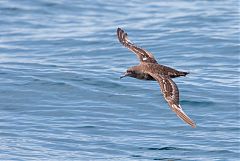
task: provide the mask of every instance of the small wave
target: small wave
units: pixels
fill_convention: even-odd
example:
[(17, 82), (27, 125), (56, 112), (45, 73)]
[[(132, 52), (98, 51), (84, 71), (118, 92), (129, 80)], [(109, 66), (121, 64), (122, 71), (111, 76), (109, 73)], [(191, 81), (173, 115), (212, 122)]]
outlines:
[(161, 148), (148, 148), (148, 150), (183, 150), (181, 148), (169, 147), (165, 147)]
[(180, 159), (168, 158), (156, 158), (152, 160), (162, 160), (171, 161), (182, 160)]
[(140, 155), (131, 155), (131, 157), (138, 158), (143, 157)]
[(86, 129), (92, 128), (96, 128), (96, 126), (88, 125), (84, 125), (86, 126), (82, 126), (76, 127), (81, 129), (83, 128), (84, 129), (88, 128)]
[(155, 147), (151, 147), (149, 148), (139, 148), (141, 149), (145, 149), (155, 151), (169, 150), (188, 150), (186, 149), (174, 147), (165, 147), (159, 148)]

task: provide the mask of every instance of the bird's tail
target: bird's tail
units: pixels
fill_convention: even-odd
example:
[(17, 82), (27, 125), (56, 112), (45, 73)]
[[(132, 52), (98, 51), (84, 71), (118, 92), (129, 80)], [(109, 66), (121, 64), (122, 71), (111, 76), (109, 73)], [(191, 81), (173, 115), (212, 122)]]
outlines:
[(180, 76), (185, 76), (190, 73), (188, 72), (180, 72)]
[(185, 76), (190, 73), (188, 72), (177, 71), (177, 72), (170, 74), (170, 77), (173, 78), (183, 76)]

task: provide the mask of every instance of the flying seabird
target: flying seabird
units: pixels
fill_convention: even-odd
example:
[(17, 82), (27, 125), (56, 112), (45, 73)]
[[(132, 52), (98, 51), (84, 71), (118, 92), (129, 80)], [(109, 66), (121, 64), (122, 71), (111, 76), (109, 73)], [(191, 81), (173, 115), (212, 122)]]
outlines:
[(176, 70), (172, 68), (158, 64), (158, 63), (152, 54), (144, 49), (141, 48), (137, 46), (128, 39), (127, 33), (125, 33), (121, 28), (117, 28), (117, 36), (121, 44), (123, 45), (136, 54), (140, 62), (140, 64), (139, 65), (128, 68), (124, 75), (119, 78), (122, 78), (127, 76), (143, 80), (149, 80), (156, 81), (159, 83), (161, 91), (170, 108), (176, 113), (179, 118), (180, 118), (192, 127), (195, 129), (196, 125), (193, 120), (191, 120), (183, 110), (179, 103), (179, 91), (177, 86), (173, 80), (171, 78), (179, 77), (181, 76), (185, 76), (190, 73)]

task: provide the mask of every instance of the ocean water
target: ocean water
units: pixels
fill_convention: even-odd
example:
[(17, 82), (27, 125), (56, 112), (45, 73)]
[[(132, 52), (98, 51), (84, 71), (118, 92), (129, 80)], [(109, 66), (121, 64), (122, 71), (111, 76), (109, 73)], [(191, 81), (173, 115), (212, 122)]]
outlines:
[[(20, 161), (39, 160), (74, 160), (78, 161), (113, 160), (129, 161), (148, 160), (187, 160), (198, 161), (207, 160), (216, 161), (239, 160), (240, 156), (240, 94), (240, 56), (239, 1), (235, 0), (223, 1), (190, 1), (184, 0), (164, 2), (135, 0), (131, 1), (123, 0), (118, 1), (104, 0), (83, 0), (79, 1), (71, 0), (0, 0), (0, 149), (0, 160), (15, 160)], [(123, 28), (128, 34), (131, 41), (153, 53), (159, 63), (181, 70), (191, 72), (188, 76), (174, 79), (180, 90), (180, 103), (184, 110), (197, 124), (197, 128), (193, 129), (182, 121), (171, 111), (163, 98), (157, 83), (152, 81), (143, 81), (131, 78), (118, 79), (128, 67), (138, 64), (136, 56), (121, 45), (118, 41), (116, 35), (117, 26)]]

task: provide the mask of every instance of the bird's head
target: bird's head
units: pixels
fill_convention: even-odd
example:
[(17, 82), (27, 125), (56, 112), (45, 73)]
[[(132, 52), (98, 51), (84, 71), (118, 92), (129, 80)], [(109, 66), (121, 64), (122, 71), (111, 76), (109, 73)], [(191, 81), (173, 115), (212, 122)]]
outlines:
[(140, 72), (141, 71), (137, 71), (139, 70), (135, 67), (132, 67), (128, 69), (127, 70), (120, 78), (120, 79), (124, 77), (128, 77), (126, 76), (130, 77), (137, 78), (137, 77)]

